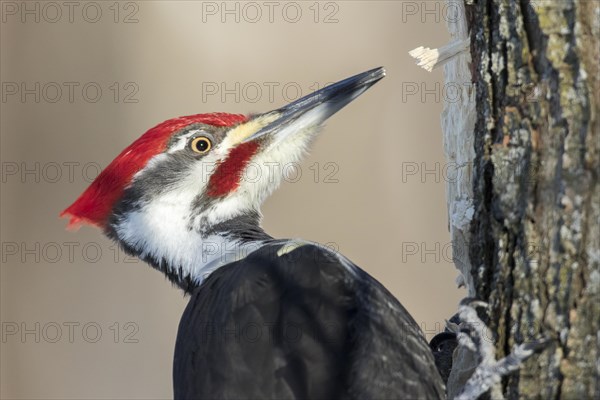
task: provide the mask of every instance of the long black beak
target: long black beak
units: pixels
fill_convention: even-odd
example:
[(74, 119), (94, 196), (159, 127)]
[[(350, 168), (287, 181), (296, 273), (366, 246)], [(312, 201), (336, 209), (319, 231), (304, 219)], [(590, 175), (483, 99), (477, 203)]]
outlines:
[(244, 140), (244, 142), (255, 140), (266, 135), (272, 135), (276, 133), (280, 140), (294, 132), (320, 124), (352, 101), (385, 76), (385, 71), (382, 66), (351, 77), (325, 87), (287, 105), (279, 109), (263, 114), (259, 117), (270, 115), (275, 116), (275, 120)]

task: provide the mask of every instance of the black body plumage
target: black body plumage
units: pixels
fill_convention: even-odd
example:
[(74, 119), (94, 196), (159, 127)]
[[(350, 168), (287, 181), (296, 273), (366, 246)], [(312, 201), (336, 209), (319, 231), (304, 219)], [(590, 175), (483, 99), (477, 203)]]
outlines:
[[(127, 182), (101, 225), (108, 236), (119, 242), (125, 251), (140, 258), (158, 270), (191, 297), (180, 323), (176, 345), (173, 375), (175, 399), (444, 399), (443, 381), (437, 370), (432, 351), (415, 321), (397, 300), (376, 280), (342, 256), (314, 243), (273, 239), (260, 228), (260, 205), (282, 181), (282, 175), (270, 168), (262, 168), (259, 180), (243, 179), (248, 165), (281, 165), (299, 159), (310, 142), (327, 119), (385, 76), (384, 68), (377, 68), (327, 86), (279, 109), (245, 118), (229, 115), (230, 126), (204, 124), (212, 114), (191, 116), (193, 123), (180, 127), (181, 117), (167, 122), (176, 126), (164, 150), (154, 156)], [(193, 146), (197, 139), (206, 141), (208, 151), (199, 151)]]
[(364, 271), (320, 246), (308, 244), (293, 248), (284, 241), (271, 241), (241, 260), (216, 269), (193, 293), (181, 320), (176, 344), (173, 377), (175, 399), (444, 399), (443, 384), (435, 366), (432, 353), (417, 324), (399, 302), (378, 282)]

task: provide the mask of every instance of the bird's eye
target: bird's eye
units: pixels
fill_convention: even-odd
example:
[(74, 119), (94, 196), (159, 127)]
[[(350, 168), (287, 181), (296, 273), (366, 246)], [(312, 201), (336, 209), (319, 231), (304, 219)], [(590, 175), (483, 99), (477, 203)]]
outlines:
[(195, 152), (199, 154), (204, 154), (208, 152), (211, 148), (212, 144), (211, 140), (206, 137), (202, 136), (201, 137), (197, 137), (192, 140), (190, 144), (191, 149)]

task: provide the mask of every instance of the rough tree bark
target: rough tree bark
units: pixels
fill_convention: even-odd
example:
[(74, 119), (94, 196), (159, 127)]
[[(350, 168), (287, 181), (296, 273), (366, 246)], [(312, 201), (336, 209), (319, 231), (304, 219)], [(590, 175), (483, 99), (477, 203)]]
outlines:
[[(462, 167), (462, 176), (447, 185), (450, 225), (455, 251), (455, 261), (472, 296), (489, 304), (483, 318), (496, 351), (496, 360), (507, 356), (515, 345), (543, 338), (550, 339), (546, 348), (526, 361), (519, 371), (506, 377), (491, 389), (491, 398), (600, 399), (599, 377), (600, 317), (600, 131), (599, 121), (600, 101), (600, 2), (596, 0), (459, 0), (447, 0), (459, 11), (459, 18), (448, 23), (454, 41), (469, 40), (470, 48), (445, 64), (445, 81), (462, 87), (464, 98), (458, 103), (447, 105), (442, 118), (447, 159)], [(448, 386), (449, 395), (456, 394), (475, 366), (478, 358), (459, 346), (454, 354), (454, 363)], [(468, 76), (473, 85), (463, 85)]]

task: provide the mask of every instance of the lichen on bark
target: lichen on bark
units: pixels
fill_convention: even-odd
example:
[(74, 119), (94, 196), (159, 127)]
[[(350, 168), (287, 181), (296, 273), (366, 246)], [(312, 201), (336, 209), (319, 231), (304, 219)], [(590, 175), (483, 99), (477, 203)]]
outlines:
[(520, 371), (506, 378), (498, 392), (509, 398), (600, 398), (598, 382), (600, 331), (600, 248), (599, 125), (600, 89), (599, 84), (600, 2), (565, 0), (493, 0), (466, 2), (471, 41), (471, 69), (476, 87), (477, 120), (474, 131), (473, 205), (475, 211), (471, 228), (470, 263), (476, 297), (489, 303), (487, 323), (496, 345), (497, 359), (508, 355), (514, 345), (544, 337), (552, 340), (544, 351), (528, 360)]

